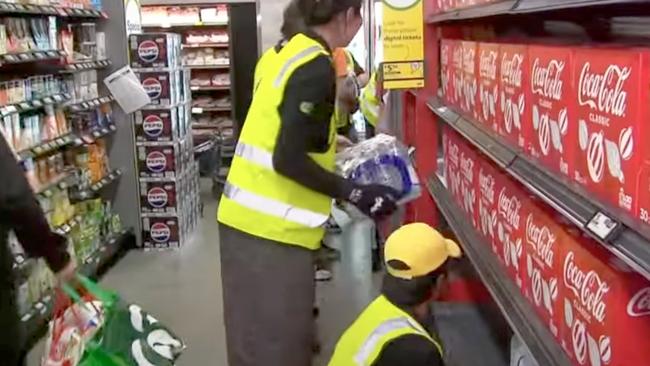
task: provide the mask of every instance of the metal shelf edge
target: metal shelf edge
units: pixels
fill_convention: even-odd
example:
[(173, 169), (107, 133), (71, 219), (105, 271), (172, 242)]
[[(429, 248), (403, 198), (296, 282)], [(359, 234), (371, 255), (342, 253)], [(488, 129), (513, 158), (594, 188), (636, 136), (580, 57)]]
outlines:
[(427, 180), (427, 189), (443, 215), (456, 235), (465, 252), (501, 310), (504, 316), (512, 328), (524, 342), (532, 355), (540, 365), (551, 366), (567, 366), (571, 364), (557, 341), (539, 318), (529, 314), (535, 314), (534, 310), (521, 293), (514, 283), (507, 275), (491, 250), (489, 245), (484, 242), (473, 227), (468, 224), (466, 219), (452, 200), (446, 188), (436, 175)]

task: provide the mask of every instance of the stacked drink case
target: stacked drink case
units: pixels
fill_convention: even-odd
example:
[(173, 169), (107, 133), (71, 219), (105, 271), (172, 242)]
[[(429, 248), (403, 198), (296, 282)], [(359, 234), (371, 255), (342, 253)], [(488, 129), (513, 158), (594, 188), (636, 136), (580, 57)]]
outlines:
[(164, 33), (145, 33), (130, 36), (129, 42), (130, 46), (131, 65), (151, 100), (151, 104), (135, 113), (136, 147), (136, 156), (140, 189), (140, 203), (143, 228), (143, 241), (145, 248), (177, 248), (183, 244), (198, 220), (199, 208), (198, 166), (194, 160), (190, 124), (191, 110), (190, 71), (181, 67), (181, 41), (179, 35)]
[(498, 133), (514, 146), (525, 148), (526, 144), (524, 137), (524, 130), (529, 120), (526, 99), (529, 83), (527, 46), (514, 44), (502, 44), (500, 47), (500, 95), (499, 105), (501, 112), (501, 116), (498, 127)]
[(493, 43), (480, 43), (478, 47), (479, 72), (478, 103), (478, 120), (494, 131), (498, 131), (499, 117), (502, 115), (499, 106), (500, 91), (499, 87), (500, 73), (499, 62), (500, 48), (499, 44)]
[(463, 41), (461, 42), (462, 54), (462, 96), (460, 106), (463, 111), (464, 112), (476, 118), (478, 117), (477, 102), (478, 98), (478, 72), (477, 49), (477, 42)]

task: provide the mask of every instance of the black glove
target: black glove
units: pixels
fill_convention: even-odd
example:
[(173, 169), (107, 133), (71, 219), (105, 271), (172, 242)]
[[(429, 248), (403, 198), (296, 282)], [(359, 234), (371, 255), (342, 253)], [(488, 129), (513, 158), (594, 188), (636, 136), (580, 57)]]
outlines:
[(373, 184), (375, 185), (358, 186), (353, 189), (348, 197), (348, 201), (353, 204), (366, 215), (374, 219), (382, 218), (391, 214), (397, 209), (396, 203), (399, 193), (391, 187)]

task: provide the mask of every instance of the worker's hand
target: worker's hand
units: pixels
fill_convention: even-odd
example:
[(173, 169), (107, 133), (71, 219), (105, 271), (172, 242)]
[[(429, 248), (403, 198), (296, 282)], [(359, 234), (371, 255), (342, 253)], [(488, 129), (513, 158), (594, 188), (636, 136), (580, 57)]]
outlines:
[(342, 135), (337, 135), (336, 140), (336, 151), (339, 152), (344, 150), (350, 147), (354, 146), (354, 144), (351, 140), (346, 137)]
[(353, 189), (348, 199), (348, 201), (355, 205), (356, 207), (366, 215), (374, 219), (381, 219), (393, 213), (397, 208), (396, 202), (399, 196), (398, 192), (392, 188), (387, 186), (373, 184), (375, 185), (371, 185), (359, 186)]
[(67, 265), (62, 269), (56, 273), (56, 278), (60, 284), (71, 282), (75, 278), (77, 270), (77, 265), (75, 259), (71, 258)]

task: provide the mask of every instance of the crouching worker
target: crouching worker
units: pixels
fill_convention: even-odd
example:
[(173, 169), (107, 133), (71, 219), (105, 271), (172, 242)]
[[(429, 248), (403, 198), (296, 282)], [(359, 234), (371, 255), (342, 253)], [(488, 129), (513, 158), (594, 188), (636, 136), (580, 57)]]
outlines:
[(403, 226), (392, 234), (386, 242), (384, 252), (387, 271), (383, 283), (382, 294), (369, 305), (346, 331), (338, 342), (329, 366), (396, 366), (400, 365), (417, 366), (443, 366), (443, 349), (436, 336), (431, 335), (422, 325), (430, 314), (429, 307), (441, 280), (445, 265), (449, 258), (458, 258), (462, 255), (460, 248), (454, 241), (447, 239), (428, 225), (421, 223), (416, 223)]

